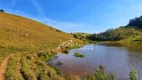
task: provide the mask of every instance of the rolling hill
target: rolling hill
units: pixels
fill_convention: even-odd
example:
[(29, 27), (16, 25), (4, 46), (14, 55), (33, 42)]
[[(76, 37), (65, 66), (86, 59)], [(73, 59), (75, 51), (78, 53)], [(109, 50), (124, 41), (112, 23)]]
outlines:
[[(73, 40), (73, 42), (78, 43), (82, 43), (83, 41), (76, 39), (71, 35), (47, 25), (41, 23), (30, 19), (19, 16), (12, 14), (1, 12), (0, 13), (0, 61), (1, 67), (0, 65), (0, 70), (4, 72), (1, 73), (0, 71), (0, 79), (5, 80), (25, 80), (23, 79), (30, 80), (64, 80), (63, 77), (58, 74), (55, 69), (46, 64), (46, 61), (49, 60), (52, 55), (51, 50), (56, 48), (62, 43), (65, 41), (69, 40)], [(5, 69), (6, 67), (6, 70), (2, 70)]]
[(130, 42), (141, 42), (142, 40), (142, 16), (138, 17), (140, 18), (135, 18), (130, 20), (128, 24), (129, 25), (124, 26), (114, 29), (110, 29), (104, 32), (97, 34), (93, 34), (88, 37), (89, 39), (97, 41), (118, 41), (127, 42), (125, 41)]
[(63, 41), (70, 40), (70, 39), (76, 42), (79, 42), (80, 40), (75, 39), (70, 35), (66, 33), (56, 29), (50, 26), (45, 25), (35, 21), (29, 19), (14, 15), (6, 13), (0, 13), (0, 44), (1, 47), (11, 47), (25, 49), (30, 49), (28, 50), (35, 49), (49, 49), (53, 48), (63, 42)]

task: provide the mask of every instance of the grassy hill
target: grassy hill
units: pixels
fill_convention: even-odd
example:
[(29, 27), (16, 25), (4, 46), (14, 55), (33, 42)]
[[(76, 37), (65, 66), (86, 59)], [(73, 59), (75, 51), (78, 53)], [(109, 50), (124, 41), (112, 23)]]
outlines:
[[(63, 41), (70, 40), (70, 39), (74, 41), (75, 42), (80, 42), (80, 40), (75, 39), (70, 35), (66, 33), (56, 29), (50, 26), (45, 25), (38, 22), (34, 21), (30, 19), (25, 18), (18, 16), (6, 13), (0, 13), (0, 49), (2, 49), (6, 48), (7, 49), (12, 49), (14, 52), (14, 50), (18, 52), (21, 51), (35, 51), (40, 49), (45, 50), (50, 50), (60, 45)], [(3, 50), (0, 50), (1, 51)]]
[(77, 42), (80, 40), (75, 39), (70, 35), (66, 33), (56, 29), (50, 26), (45, 25), (35, 21), (25, 18), (18, 16), (5, 13), (0, 13), (0, 39), (0, 46), (3, 47), (7, 47), (9, 46), (17, 48), (33, 50), (38, 49), (50, 49), (55, 47), (56, 46), (57, 46), (64, 41), (72, 39), (73, 41)]
[(125, 40), (130, 41), (140, 38), (142, 36), (142, 32), (141, 31), (134, 28), (130, 28), (120, 27), (120, 28), (109, 30), (105, 32), (97, 34), (94, 34), (88, 37), (88, 38), (92, 40), (103, 41), (116, 41)]
[(142, 42), (142, 15), (141, 17), (133, 19), (130, 20), (127, 26), (120, 27), (116, 29), (110, 29), (104, 32), (97, 34), (93, 34), (88, 37), (89, 39), (99, 41), (116, 41), (127, 42), (125, 41), (130, 42)]
[(76, 39), (71, 35), (54, 28), (33, 20), (11, 14), (0, 12), (0, 65), (6, 57), (12, 54), (15, 54), (9, 60), (5, 76), (6, 80), (25, 80), (23, 79), (30, 80), (63, 80), (63, 78), (59, 75), (57, 73), (54, 69), (46, 64), (46, 61), (51, 58), (50, 57), (52, 53), (49, 51), (56, 48), (63, 42), (69, 40), (73, 40), (73, 42), (82, 43), (83, 41)]

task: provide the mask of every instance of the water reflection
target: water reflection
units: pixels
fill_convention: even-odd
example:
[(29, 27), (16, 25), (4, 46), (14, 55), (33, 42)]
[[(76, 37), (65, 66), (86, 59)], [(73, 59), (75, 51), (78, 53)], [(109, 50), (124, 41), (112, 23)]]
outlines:
[[(65, 73), (71, 75), (85, 75), (89, 73), (90, 72), (94, 72), (94, 69), (99, 69), (98, 67), (100, 64), (104, 66), (107, 72), (110, 73), (114, 74), (119, 78), (125, 80), (129, 79), (129, 73), (131, 69), (136, 69), (136, 70), (138, 73), (138, 78), (140, 78), (142, 79), (140, 75), (142, 75), (142, 52), (136, 52), (129, 49), (125, 47), (114, 47), (114, 45), (112, 46), (101, 45), (95, 44), (97, 45), (87, 45), (79, 49), (75, 49), (71, 50), (70, 51), (68, 55), (66, 54), (60, 54), (56, 55), (59, 57), (56, 59), (52, 60), (52, 63), (56, 63), (56, 62), (60, 61), (64, 64), (59, 68)], [(78, 52), (85, 55), (85, 57), (83, 58), (77, 58), (73, 56), (75, 52)]]

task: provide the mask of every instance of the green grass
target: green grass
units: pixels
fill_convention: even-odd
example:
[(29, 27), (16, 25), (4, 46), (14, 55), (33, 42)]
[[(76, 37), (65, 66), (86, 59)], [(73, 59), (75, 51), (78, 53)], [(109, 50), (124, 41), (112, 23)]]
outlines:
[(86, 76), (81, 77), (81, 80), (115, 80), (115, 79), (114, 75), (107, 73), (106, 74), (104, 67), (103, 69), (101, 65), (100, 70), (95, 70), (94, 73), (92, 73)]
[(20, 54), (16, 54), (9, 59), (6, 71), (6, 75), (5, 73), (6, 77), (5, 75), (6, 80), (23, 80), (22, 76), (20, 74), (20, 69), (19, 71), (20, 66), (19, 63), (20, 65), (19, 57), (20, 59)]
[(24, 77), (24, 79), (29, 80), (38, 80), (36, 79), (43, 80), (64, 80), (64, 78), (60, 75), (62, 74), (57, 73), (57, 71), (53, 68), (48, 65), (47, 64), (46, 62), (52, 57), (48, 55), (50, 54), (47, 52), (40, 52), (38, 53), (33, 53), (23, 56), (22, 59), (21, 63), (22, 65), (22, 74)]

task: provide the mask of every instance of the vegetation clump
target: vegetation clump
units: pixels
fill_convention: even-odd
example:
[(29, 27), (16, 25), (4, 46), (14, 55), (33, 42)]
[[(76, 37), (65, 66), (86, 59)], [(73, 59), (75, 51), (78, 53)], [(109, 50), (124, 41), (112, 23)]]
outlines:
[(70, 49), (80, 48), (82, 46), (76, 45), (72, 45), (74, 46), (67, 46), (63, 51), (63, 53), (68, 54)]
[(75, 57), (80, 57), (81, 58), (86, 57), (84, 55), (77, 52), (75, 53), (74, 54)]
[(48, 60), (46, 59), (50, 59), (50, 56), (47, 56), (49, 55), (43, 52), (39, 52), (41, 53), (32, 53), (32, 55), (28, 55), (29, 56), (31, 56), (31, 59), (26, 58), (27, 55), (25, 55), (23, 56), (21, 60), (22, 68), (22, 75), (23, 75), (25, 80), (64, 80), (64, 79), (59, 73), (58, 74), (56, 70), (48, 65), (47, 65), (46, 61)]
[(68, 54), (69, 53), (69, 49), (65, 49), (63, 52), (63, 53)]
[(115, 79), (114, 75), (106, 73), (104, 68), (100, 65), (100, 70), (94, 70), (96, 71), (92, 74), (88, 75), (84, 77), (82, 77), (82, 80), (115, 80)]
[(75, 38), (85, 41), (87, 41), (87, 37), (91, 34), (85, 33), (71, 33), (71, 35)]
[(131, 70), (130, 74), (129, 77), (130, 75), (130, 80), (137, 80), (136, 73), (136, 71), (135, 70)]
[(60, 30), (56, 29), (57, 32), (63, 32)]
[(1, 9), (0, 12), (4, 13), (4, 11), (5, 10)]
[(63, 65), (64, 64), (60, 61), (58, 61), (57, 64), (59, 66)]

